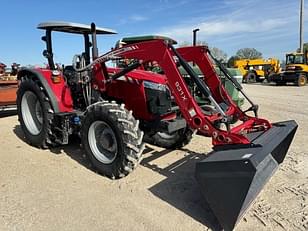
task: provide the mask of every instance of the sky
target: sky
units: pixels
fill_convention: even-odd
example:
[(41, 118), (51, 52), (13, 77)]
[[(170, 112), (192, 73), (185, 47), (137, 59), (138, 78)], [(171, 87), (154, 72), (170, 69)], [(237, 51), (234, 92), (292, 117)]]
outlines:
[[(285, 53), (295, 51), (299, 46), (299, 0), (155, 0), (131, 0), (127, 1), (113, 0), (58, 0), (48, 1), (44, 0), (34, 1), (2, 0), (0, 18), (2, 23), (0, 35), (0, 61), (9, 65), (15, 61), (24, 65), (33, 65), (46, 63), (46, 59), (41, 55), (45, 47), (40, 37), (45, 33), (35, 28), (39, 23), (49, 21), (66, 21), (87, 24), (95, 22), (97, 26), (113, 29), (117, 31), (118, 35), (100, 35), (98, 40), (100, 55), (110, 50), (121, 37), (151, 34), (158, 34), (168, 36), (176, 40), (180, 43), (192, 41), (192, 29), (199, 28), (198, 40), (207, 42), (212, 47), (217, 47), (226, 52), (229, 57), (235, 54), (238, 49), (247, 47), (254, 48), (262, 52), (264, 58), (275, 57), (284, 60)], [(73, 55), (81, 53), (83, 48), (83, 40), (82, 36), (54, 32), (53, 37), (54, 58), (57, 63), (71, 64)], [(308, 0), (305, 4), (304, 29), (304, 41), (308, 42)]]

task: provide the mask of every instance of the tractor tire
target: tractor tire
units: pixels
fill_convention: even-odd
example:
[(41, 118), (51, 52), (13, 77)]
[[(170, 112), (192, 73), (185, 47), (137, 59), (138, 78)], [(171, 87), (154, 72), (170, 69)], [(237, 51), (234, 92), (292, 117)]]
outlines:
[(298, 87), (299, 86), (305, 86), (307, 83), (307, 77), (303, 74), (301, 74), (298, 78), (296, 83)]
[(257, 75), (255, 73), (251, 72), (249, 72), (246, 76), (246, 83), (256, 83), (257, 81)]
[(287, 82), (283, 81), (277, 81), (276, 84), (276, 86), (286, 86)]
[(280, 74), (275, 73), (271, 73), (266, 77), (267, 83), (275, 82), (274, 81), (277, 77), (276, 76)]
[(134, 119), (131, 112), (128, 112), (124, 107), (124, 103), (120, 106), (114, 102), (102, 101), (89, 106), (83, 119), (81, 132), (82, 144), (85, 150), (86, 155), (93, 166), (99, 173), (113, 179), (121, 178), (127, 175), (135, 169), (140, 162), (142, 153), (144, 148), (144, 144), (142, 144), (143, 133), (139, 128), (139, 121)]
[(171, 133), (163, 132), (157, 132), (153, 135), (146, 134), (144, 140), (146, 142), (153, 145), (164, 148), (169, 149), (178, 149), (183, 147), (187, 145), (191, 140), (193, 136), (194, 131), (188, 128), (184, 128), (174, 132), (170, 134)]
[(50, 102), (44, 89), (39, 83), (31, 79), (25, 79), (21, 81), (19, 88), (17, 92), (17, 107), (18, 117), (27, 142), (34, 146), (45, 149), (49, 146), (53, 146), (56, 145), (52, 141), (52, 134), (51, 130), (53, 118), (53, 111), (51, 107)]

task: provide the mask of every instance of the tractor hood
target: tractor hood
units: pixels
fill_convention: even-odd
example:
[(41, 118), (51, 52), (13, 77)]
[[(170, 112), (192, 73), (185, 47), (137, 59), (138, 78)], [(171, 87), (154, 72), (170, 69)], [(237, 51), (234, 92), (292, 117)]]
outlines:
[(157, 39), (166, 41), (170, 44), (177, 44), (177, 42), (171, 38), (165, 36), (155, 35), (146, 35), (142, 36), (126, 37), (125, 37), (118, 41), (116, 43), (115, 47), (117, 48), (121, 46), (122, 45), (130, 44), (147, 41), (153, 40), (157, 40)]
[[(153, 72), (142, 70), (134, 70), (128, 73), (124, 76), (121, 78), (132, 78), (132, 79), (149, 81), (160, 84), (166, 84), (166, 77), (165, 75), (159, 74)], [(121, 68), (113, 68), (109, 67), (108, 69), (108, 73), (113, 74), (117, 73), (117, 72), (121, 71)], [(119, 78), (120, 80), (122, 79), (120, 78)]]

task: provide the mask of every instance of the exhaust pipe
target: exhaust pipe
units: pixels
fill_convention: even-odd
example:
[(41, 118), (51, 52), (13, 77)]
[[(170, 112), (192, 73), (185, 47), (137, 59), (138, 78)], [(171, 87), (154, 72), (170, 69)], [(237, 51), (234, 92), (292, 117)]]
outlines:
[(202, 161), (196, 164), (195, 176), (203, 194), (209, 206), (224, 230), (232, 230), (250, 206), (264, 186), (275, 172), (280, 164), (283, 162), (298, 126), (294, 120), (271, 124), (272, 128), (266, 131), (266, 132), (251, 134), (251, 144), (245, 147), (237, 145), (233, 145), (229, 147), (217, 149), (210, 153), (208, 157)]
[(92, 57), (93, 55), (92, 60), (94, 61), (98, 56), (97, 40), (96, 37), (96, 27), (95, 23), (91, 23), (91, 27), (92, 39)]

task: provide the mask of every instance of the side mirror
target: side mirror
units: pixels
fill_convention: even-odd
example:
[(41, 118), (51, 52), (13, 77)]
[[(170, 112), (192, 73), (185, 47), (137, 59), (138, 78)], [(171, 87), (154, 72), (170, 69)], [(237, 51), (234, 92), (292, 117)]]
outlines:
[(46, 50), (44, 50), (42, 54), (43, 54), (44, 57), (48, 59), (50, 57), (50, 53)]
[(91, 25), (91, 31), (92, 33), (96, 33), (96, 26), (94, 22), (92, 22)]
[(41, 39), (42, 41), (46, 42), (47, 41), (46, 36), (42, 36)]

